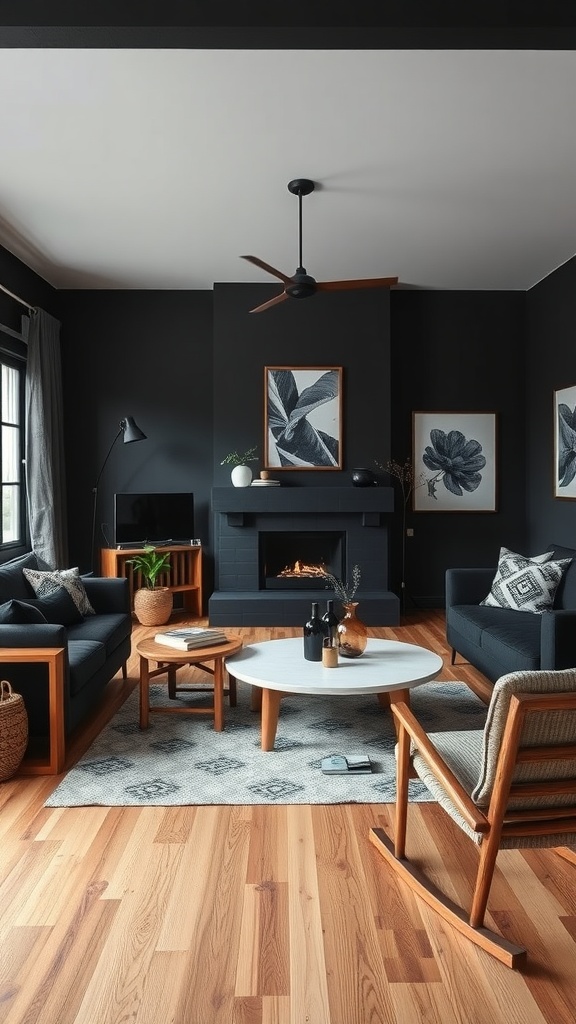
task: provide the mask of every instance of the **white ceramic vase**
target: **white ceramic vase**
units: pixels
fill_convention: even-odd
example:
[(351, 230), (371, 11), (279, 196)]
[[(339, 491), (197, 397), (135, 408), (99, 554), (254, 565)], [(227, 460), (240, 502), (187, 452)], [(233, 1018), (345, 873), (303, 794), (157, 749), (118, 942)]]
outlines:
[(231, 472), (231, 480), (234, 487), (245, 487), (250, 486), (252, 479), (252, 470), (247, 465), (236, 465)]

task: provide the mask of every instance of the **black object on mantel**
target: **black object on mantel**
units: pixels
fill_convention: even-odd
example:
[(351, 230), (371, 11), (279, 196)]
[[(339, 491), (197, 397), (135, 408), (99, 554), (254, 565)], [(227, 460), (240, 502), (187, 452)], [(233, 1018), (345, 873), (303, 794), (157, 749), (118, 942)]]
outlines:
[(352, 479), (353, 485), (359, 487), (374, 486), (378, 486), (378, 480), (375, 474), (370, 470), (366, 468), (357, 468), (352, 471)]

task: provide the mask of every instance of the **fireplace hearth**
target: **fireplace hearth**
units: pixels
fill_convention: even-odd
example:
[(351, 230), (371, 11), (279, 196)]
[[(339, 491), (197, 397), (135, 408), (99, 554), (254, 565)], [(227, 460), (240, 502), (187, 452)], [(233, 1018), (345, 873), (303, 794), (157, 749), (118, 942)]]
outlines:
[(283, 486), (275, 488), (214, 488), (212, 494), (215, 566), (215, 589), (209, 600), (209, 621), (212, 626), (301, 626), (309, 615), (311, 600), (318, 600), (323, 608), (327, 599), (335, 596), (321, 576), (279, 575), (298, 562), (323, 567), (339, 578), (348, 579), (355, 564), (360, 566), (363, 577), (357, 594), (363, 621), (368, 625), (396, 625), (399, 621), (399, 599), (388, 588), (388, 529), (394, 496), (392, 487), (361, 488), (347, 487), (304, 487)]

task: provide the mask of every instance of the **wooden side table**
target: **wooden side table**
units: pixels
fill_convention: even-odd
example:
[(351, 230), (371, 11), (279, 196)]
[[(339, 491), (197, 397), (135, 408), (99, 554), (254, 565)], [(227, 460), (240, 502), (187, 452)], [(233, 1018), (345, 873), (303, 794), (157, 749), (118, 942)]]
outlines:
[[(243, 641), (241, 637), (229, 636), (226, 643), (183, 651), (158, 643), (152, 638), (142, 640), (135, 645), (140, 658), (140, 729), (148, 728), (150, 713), (170, 713), (200, 715), (214, 714), (214, 731), (222, 731), (224, 727), (223, 699), (225, 692), (229, 694), (231, 707), (236, 705), (236, 679), (230, 676), (228, 689), (224, 691), (224, 659), (242, 649)], [(206, 708), (164, 706), (151, 708), (149, 700), (149, 686), (150, 680), (162, 674), (167, 674), (168, 695), (171, 700), (175, 700), (177, 692), (213, 691), (214, 697), (213, 705)], [(213, 675), (213, 685), (206, 687), (177, 687), (176, 669), (184, 665), (193, 665)], [(158, 665), (154, 670), (149, 667), (152, 661)], [(214, 663), (212, 667), (206, 663)]]

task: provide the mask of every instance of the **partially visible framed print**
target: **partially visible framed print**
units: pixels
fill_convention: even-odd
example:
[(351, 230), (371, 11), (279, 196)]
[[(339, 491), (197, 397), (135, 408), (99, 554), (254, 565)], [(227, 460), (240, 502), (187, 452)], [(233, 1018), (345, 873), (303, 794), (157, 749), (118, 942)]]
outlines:
[(450, 512), (496, 512), (496, 414), (492, 412), (413, 412), (413, 466), (414, 470), (413, 511)]
[(554, 391), (554, 497), (576, 500), (576, 385)]
[(281, 366), (264, 368), (264, 464), (267, 469), (302, 470), (342, 470), (342, 367), (293, 367)]

